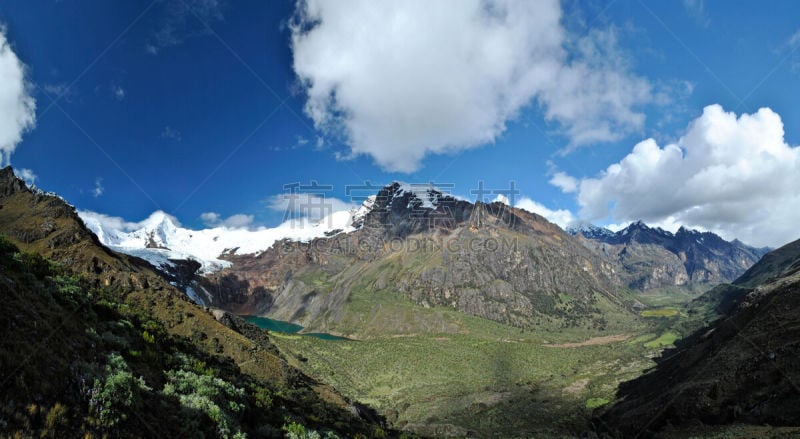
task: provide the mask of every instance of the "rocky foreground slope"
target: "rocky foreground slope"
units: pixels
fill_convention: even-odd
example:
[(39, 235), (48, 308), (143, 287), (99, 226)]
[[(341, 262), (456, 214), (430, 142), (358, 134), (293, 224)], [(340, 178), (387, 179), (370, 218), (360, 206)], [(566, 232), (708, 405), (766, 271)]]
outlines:
[(330, 387), (313, 380), (287, 364), (265, 333), (233, 316), (197, 306), (145, 261), (108, 250), (84, 225), (72, 206), (56, 196), (29, 189), (9, 168), (0, 169), (0, 298), (3, 304), (0, 329), (0, 434), (12, 436), (77, 437), (86, 431), (88, 437), (231, 437), (242, 432), (254, 437), (283, 436), (282, 429), (316, 429), (346, 436), (384, 434), (381, 421), (366, 408), (349, 402)]

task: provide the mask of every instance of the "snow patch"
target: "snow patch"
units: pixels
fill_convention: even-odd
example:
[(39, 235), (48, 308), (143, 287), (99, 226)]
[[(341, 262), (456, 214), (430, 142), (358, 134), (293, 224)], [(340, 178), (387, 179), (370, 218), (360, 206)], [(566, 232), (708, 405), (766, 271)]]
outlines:
[(334, 212), (316, 223), (304, 218), (289, 220), (274, 228), (230, 228), (221, 226), (199, 230), (194, 230), (182, 227), (176, 218), (161, 211), (154, 212), (146, 219), (137, 223), (126, 222), (122, 219), (88, 211), (77, 212), (88, 228), (96, 234), (100, 242), (116, 251), (142, 258), (159, 268), (172, 265), (170, 259), (190, 259), (198, 261), (201, 265), (201, 272), (210, 273), (230, 266), (230, 262), (220, 259), (223, 254), (257, 254), (269, 248), (277, 241), (284, 239), (306, 242), (316, 238), (354, 230), (352, 218), (353, 214), (349, 211)]

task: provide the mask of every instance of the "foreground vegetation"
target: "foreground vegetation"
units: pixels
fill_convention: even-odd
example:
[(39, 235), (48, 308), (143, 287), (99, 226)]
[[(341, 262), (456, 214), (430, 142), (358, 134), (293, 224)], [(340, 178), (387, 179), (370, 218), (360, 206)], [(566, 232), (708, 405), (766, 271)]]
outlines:
[[(384, 437), (386, 433), (376, 426), (372, 427), (325, 403), (307, 386), (298, 384), (304, 379), (296, 370), (286, 367), (287, 380), (263, 380), (244, 373), (229, 357), (206, 353), (196, 346), (197, 340), (170, 334), (164, 323), (134, 303), (123, 299), (119, 290), (103, 287), (36, 254), (23, 252), (0, 235), (0, 294), (3, 306), (0, 322), (2, 341), (0, 348), (0, 429), (3, 435), (27, 437), (215, 437), (228, 438), (259, 437)], [(217, 340), (220, 353), (225, 347)]]

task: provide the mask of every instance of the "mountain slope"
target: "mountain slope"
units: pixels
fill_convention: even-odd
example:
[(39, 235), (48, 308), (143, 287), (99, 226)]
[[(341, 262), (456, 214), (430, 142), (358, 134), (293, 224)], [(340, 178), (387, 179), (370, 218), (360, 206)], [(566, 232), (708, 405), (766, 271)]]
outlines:
[(55, 430), (57, 436), (92, 430), (98, 435), (160, 437), (186, 433), (232, 436), (238, 429), (253, 435), (277, 435), (285, 422), (295, 422), (348, 435), (371, 434), (381, 428), (378, 420), (349, 403), (331, 388), (289, 367), (263, 332), (222, 312), (212, 313), (193, 304), (145, 261), (110, 251), (86, 228), (72, 207), (60, 198), (28, 189), (8, 168), (0, 170), (0, 232), (3, 236), (0, 287), (4, 305), (0, 328), (3, 342), (0, 353), (2, 430), (25, 434)]
[(453, 198), (431, 189), (421, 194), (400, 183), (393, 183), (380, 191), (355, 225), (359, 229), (352, 232), (302, 243), (285, 241), (256, 256), (234, 255), (229, 257), (232, 266), (205, 277), (203, 289), (211, 294), (215, 305), (240, 313), (263, 314), (279, 319), (297, 321), (316, 330), (341, 330), (347, 320), (357, 319), (352, 305), (360, 296), (369, 303), (369, 294), (380, 292), (410, 299), (416, 305), (449, 307), (469, 314), (523, 327), (551, 320), (559, 324), (605, 326), (605, 311), (626, 313), (626, 299), (616, 293), (610, 269), (598, 256), (542, 217), (498, 203), (471, 203)]
[(622, 437), (638, 435), (649, 436), (658, 432), (667, 425), (677, 427), (700, 423), (716, 425), (734, 423), (800, 426), (800, 357), (800, 273), (800, 241), (795, 241), (767, 255), (735, 282), (737, 297), (727, 314), (707, 328), (701, 329), (680, 342), (676, 351), (665, 353), (664, 358), (652, 372), (621, 386), (617, 403), (598, 417), (600, 425)]
[(632, 224), (624, 229), (614, 233), (602, 228), (588, 227), (569, 229), (570, 233), (582, 239), (584, 244), (601, 254), (608, 262), (617, 264), (620, 268), (618, 273), (624, 284), (633, 289), (644, 290), (673, 285), (731, 282), (743, 273), (764, 255), (769, 249), (757, 249), (746, 245), (737, 240), (729, 242), (710, 232), (699, 232), (681, 227), (675, 234), (659, 228), (651, 228), (640, 221)]

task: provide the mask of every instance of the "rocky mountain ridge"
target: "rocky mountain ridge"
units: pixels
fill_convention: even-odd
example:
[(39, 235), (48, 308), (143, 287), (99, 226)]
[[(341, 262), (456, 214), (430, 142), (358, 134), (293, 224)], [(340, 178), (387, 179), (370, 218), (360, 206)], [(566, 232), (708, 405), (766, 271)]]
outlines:
[(344, 317), (349, 295), (355, 290), (393, 291), (422, 306), (445, 306), (470, 314), (523, 327), (537, 320), (558, 316), (573, 322), (595, 320), (595, 325), (604, 325), (598, 302), (611, 302), (618, 310), (626, 309), (623, 299), (616, 295), (610, 266), (558, 227), (537, 215), (499, 203), (472, 203), (449, 196), (431, 188), (424, 191), (422, 196), (399, 183), (393, 183), (380, 190), (360, 220), (357, 230), (304, 243), (285, 241), (256, 256), (238, 255), (229, 257), (233, 267), (206, 276), (202, 286), (219, 302), (240, 313), (262, 313), (279, 319), (298, 321), (307, 326), (328, 330)]
[[(193, 300), (243, 314), (262, 314), (329, 331), (343, 316), (351, 290), (391, 290), (404, 295), (418, 305), (450, 307), (474, 315), (521, 326), (556, 316), (572, 322), (589, 319), (602, 326), (603, 320), (597, 312), (597, 301), (612, 301), (615, 308), (631, 307), (636, 300), (619, 295), (620, 286), (641, 291), (671, 285), (724, 282), (739, 275), (760, 257), (760, 252), (737, 241), (729, 243), (713, 234), (681, 229), (675, 234), (637, 222), (616, 233), (590, 224), (565, 232), (538, 215), (500, 203), (473, 203), (458, 199), (431, 186), (393, 182), (366, 199), (360, 207), (350, 211), (344, 226), (305, 238), (265, 242), (257, 252), (225, 251), (217, 256), (221, 264), (199, 277), (190, 272), (198, 264), (172, 259), (160, 265)], [(163, 249), (182, 242), (147, 229), (128, 233), (149, 253), (172, 251)], [(228, 248), (222, 238), (214, 237), (214, 248)], [(187, 232), (190, 236), (199, 236), (205, 231)]]
[(640, 220), (617, 232), (593, 226), (569, 229), (569, 233), (581, 239), (586, 246), (597, 252), (607, 261), (620, 267), (618, 274), (622, 283), (632, 289), (645, 290), (667, 286), (703, 283), (710, 284), (731, 282), (759, 260), (770, 249), (750, 247), (737, 240), (729, 242), (710, 232), (702, 232), (681, 227), (675, 234), (660, 228), (650, 228)]

